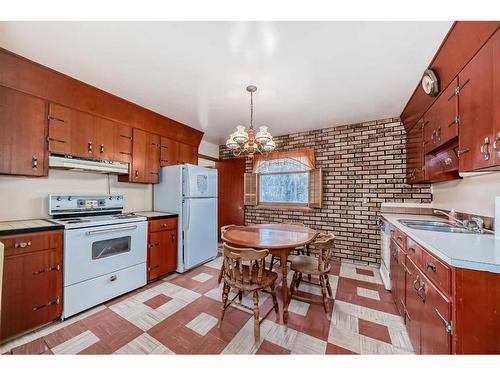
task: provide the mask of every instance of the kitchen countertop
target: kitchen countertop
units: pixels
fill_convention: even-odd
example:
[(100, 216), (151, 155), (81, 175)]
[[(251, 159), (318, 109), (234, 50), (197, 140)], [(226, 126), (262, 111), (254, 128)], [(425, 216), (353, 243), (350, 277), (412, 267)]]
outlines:
[(133, 213), (130, 213), (138, 216), (142, 216), (147, 218), (147, 220), (162, 218), (175, 217), (179, 215), (177, 214), (168, 212), (152, 211), (142, 211), (138, 212), (131, 212)]
[(32, 219), (30, 220), (24, 220), (6, 221), (0, 222), (0, 236), (33, 232), (47, 231), (50, 230), (64, 229), (63, 225), (55, 223), (49, 220), (43, 219)]
[(421, 230), (409, 228), (399, 222), (398, 219), (430, 220), (447, 221), (435, 216), (425, 215), (399, 214), (392, 214), (382, 213), (381, 216), (394, 226), (406, 234), (427, 250), (450, 265), (455, 267), (467, 269), (500, 273), (500, 240), (495, 240), (495, 235), (481, 234), (450, 233)]

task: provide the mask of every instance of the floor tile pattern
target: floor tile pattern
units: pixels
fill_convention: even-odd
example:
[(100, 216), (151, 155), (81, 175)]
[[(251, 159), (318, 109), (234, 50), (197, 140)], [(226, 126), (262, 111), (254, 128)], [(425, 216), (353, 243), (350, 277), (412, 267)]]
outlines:
[[(309, 303), (293, 300), (289, 307), (289, 321), (287, 327), (283, 324), (281, 315), (272, 311), (261, 325), (261, 340), (256, 344), (253, 334), (253, 315), (244, 308), (229, 308), (222, 323), (218, 322), (221, 304), (222, 285), (216, 284), (222, 260), (220, 257), (185, 274), (174, 274), (64, 321), (59, 321), (39, 330), (6, 343), (0, 346), (0, 353), (11, 354), (339, 354), (414, 354), (403, 321), (398, 315), (390, 293), (384, 289), (377, 268), (346, 263), (335, 263), (329, 276), (334, 299), (329, 299), (328, 314), (323, 310), (321, 288), (302, 282), (297, 293), (314, 300), (319, 303)], [(262, 315), (273, 307), (269, 294), (261, 293), (259, 303)], [(280, 311), (282, 311), (280, 265), (276, 264), (278, 279), (277, 293)], [(252, 296), (244, 296), (243, 305), (252, 306)], [(291, 281), (292, 273), (288, 272), (287, 283)]]

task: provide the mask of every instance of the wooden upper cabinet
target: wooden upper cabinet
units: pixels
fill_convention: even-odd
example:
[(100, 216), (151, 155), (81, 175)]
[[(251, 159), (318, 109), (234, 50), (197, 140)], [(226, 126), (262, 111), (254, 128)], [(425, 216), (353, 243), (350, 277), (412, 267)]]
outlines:
[(160, 166), (167, 166), (174, 165), (178, 164), (179, 146), (179, 143), (175, 141), (165, 137), (161, 137), (161, 147)]
[(406, 143), (407, 152), (406, 156), (407, 162), (406, 161), (407, 175), (407, 183), (411, 184), (416, 183), (423, 182), (425, 178), (424, 167), (423, 133), (424, 117), (422, 117), (412, 129), (407, 132)]
[(477, 54), (461, 72), (458, 79), (459, 89), (459, 113), (460, 121), (459, 154), (459, 171), (471, 171), (490, 167), (494, 161), (493, 153), (494, 133), (493, 115), (495, 106), (498, 106), (498, 102), (494, 104), (493, 85), (494, 74), (493, 69), (493, 43), (491, 39)]
[(182, 143), (179, 143), (179, 151), (178, 164), (192, 164), (197, 165), (198, 163), (198, 155), (197, 148), (193, 146)]
[(117, 124), (115, 126), (115, 160), (128, 163), (131, 163), (132, 159), (133, 139), (133, 128), (125, 125)]
[(46, 145), (47, 131), (47, 115), (46, 104), (43, 100), (0, 86), (0, 173), (31, 176), (47, 176), (48, 170)]
[(497, 31), (495, 35), (492, 37), (493, 51), (493, 73), (494, 77), (493, 84), (493, 103), (497, 103), (494, 106), (494, 135), (493, 133), (494, 141), (493, 146), (494, 150), (493, 151), (495, 158), (494, 165), (500, 165), (500, 97), (500, 32)]
[(424, 154), (436, 149), (447, 143), (458, 136), (458, 102), (455, 90), (458, 85), (458, 81), (456, 78), (441, 94), (425, 114), (424, 131)]
[(115, 149), (116, 135), (117, 132), (116, 127), (119, 125), (110, 120), (95, 117), (95, 129), (93, 151), (94, 156), (102, 160), (117, 160), (115, 153), (116, 153)]
[(71, 154), (76, 156), (92, 158), (97, 158), (99, 154), (99, 150), (96, 141), (95, 136), (96, 122), (97, 118), (86, 113), (72, 110), (70, 123), (71, 127)]
[(49, 107), (49, 113), (48, 117), (49, 121), (48, 151), (57, 154), (71, 154), (71, 116), (72, 110), (68, 108), (50, 102)]
[(146, 174), (145, 181), (152, 183), (159, 183), (160, 162), (161, 144), (161, 140), (159, 135), (151, 133), (147, 133), (147, 144), (146, 167)]
[(129, 169), (129, 180), (132, 182), (148, 182), (146, 174), (146, 162), (148, 147), (148, 133), (142, 130), (134, 128), (133, 131), (133, 139), (132, 162), (131, 166)]

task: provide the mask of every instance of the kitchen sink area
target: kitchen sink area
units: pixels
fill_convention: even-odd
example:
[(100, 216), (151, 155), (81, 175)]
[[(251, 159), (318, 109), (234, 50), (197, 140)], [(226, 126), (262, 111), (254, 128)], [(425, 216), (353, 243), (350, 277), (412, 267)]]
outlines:
[(475, 234), (491, 234), (486, 232), (481, 232), (462, 227), (456, 226), (444, 221), (432, 220), (422, 220), (402, 219), (397, 220), (402, 224), (409, 228), (413, 229), (430, 231), (450, 233)]

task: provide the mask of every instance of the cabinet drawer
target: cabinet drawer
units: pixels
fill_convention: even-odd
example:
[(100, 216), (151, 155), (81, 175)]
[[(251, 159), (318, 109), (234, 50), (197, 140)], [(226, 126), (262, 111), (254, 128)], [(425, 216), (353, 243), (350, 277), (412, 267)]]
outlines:
[(150, 232), (154, 232), (171, 229), (175, 229), (177, 226), (177, 218), (173, 217), (175, 218), (168, 218), (164, 219), (152, 220), (149, 223), (149, 230)]
[(50, 231), (44, 232), (22, 234), (0, 237), (0, 241), (5, 245), (5, 256), (8, 256), (26, 253), (36, 251), (48, 249), (58, 248), (62, 242), (62, 231)]
[(422, 263), (422, 258), (423, 248), (414, 241), (411, 238), (407, 237), (406, 245), (407, 255), (416, 265), (420, 266)]
[(391, 232), (391, 237), (400, 248), (404, 251), (406, 251), (406, 236), (403, 232), (396, 228), (392, 228), (394, 229)]
[(450, 294), (451, 269), (445, 264), (437, 258), (432, 255), (426, 251), (422, 251), (422, 267), (425, 274), (443, 291), (448, 294)]

